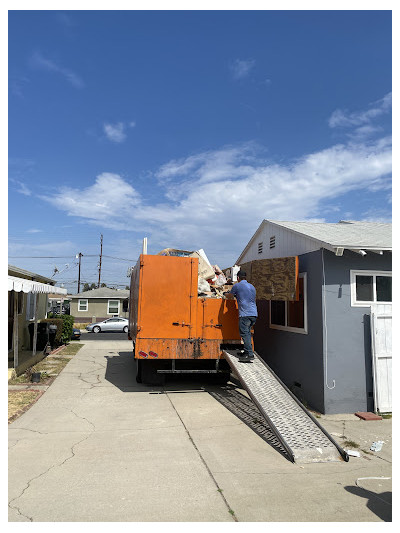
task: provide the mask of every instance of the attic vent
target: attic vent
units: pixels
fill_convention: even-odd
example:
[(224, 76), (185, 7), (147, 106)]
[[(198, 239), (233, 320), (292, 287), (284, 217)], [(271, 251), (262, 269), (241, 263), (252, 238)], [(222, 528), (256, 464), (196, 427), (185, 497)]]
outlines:
[(275, 248), (275, 236), (271, 236), (270, 239), (270, 249)]
[(259, 242), (261, 243), (258, 243), (258, 253), (261, 254), (263, 250), (263, 242)]

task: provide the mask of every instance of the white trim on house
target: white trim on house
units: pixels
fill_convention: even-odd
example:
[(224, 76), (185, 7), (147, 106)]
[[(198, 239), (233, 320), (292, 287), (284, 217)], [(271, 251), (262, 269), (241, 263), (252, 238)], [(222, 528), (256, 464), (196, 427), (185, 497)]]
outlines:
[[(383, 276), (392, 277), (392, 272), (390, 271), (359, 270), (350, 270), (350, 278), (351, 300), (351, 307), (369, 307), (374, 304), (390, 304), (393, 302), (376, 301), (376, 276)], [(356, 296), (356, 276), (373, 276), (373, 284), (372, 288), (373, 296), (374, 300), (368, 301), (357, 301)]]
[[(118, 315), (119, 317), (120, 309), (120, 300), (118, 299), (109, 299), (107, 303), (107, 314), (110, 315)], [(118, 304), (118, 311), (116, 312), (110, 312), (110, 302), (117, 302)]]
[[(284, 326), (273, 324), (271, 322), (271, 299), (269, 305), (269, 328), (274, 329), (286, 331), (303, 334), (308, 334), (308, 324), (307, 301), (307, 273), (299, 273), (299, 278), (303, 278), (303, 292), (304, 314), (304, 328), (299, 328), (291, 327), (286, 325)], [(284, 300), (285, 306), (285, 324), (287, 324), (288, 316), (288, 302)]]
[[(88, 299), (78, 299), (78, 312), (88, 312)], [(81, 308), (83, 304), (83, 302), (85, 302), (84, 309)]]

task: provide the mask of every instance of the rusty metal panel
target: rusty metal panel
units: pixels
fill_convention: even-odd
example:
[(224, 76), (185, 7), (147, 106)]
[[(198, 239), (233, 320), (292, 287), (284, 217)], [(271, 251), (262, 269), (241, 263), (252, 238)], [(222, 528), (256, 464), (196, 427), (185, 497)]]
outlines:
[(220, 344), (220, 340), (184, 339), (159, 339), (153, 338), (149, 339), (137, 338), (135, 348), (135, 358), (152, 360), (175, 359), (215, 359), (220, 358), (221, 354)]

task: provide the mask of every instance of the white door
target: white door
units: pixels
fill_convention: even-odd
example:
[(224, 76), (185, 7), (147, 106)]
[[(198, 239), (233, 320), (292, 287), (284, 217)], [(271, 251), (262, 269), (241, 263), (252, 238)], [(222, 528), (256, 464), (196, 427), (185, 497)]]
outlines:
[(373, 373), (375, 410), (382, 413), (387, 412), (392, 412), (392, 304), (375, 304), (371, 306), (371, 325), (372, 347), (372, 357)]

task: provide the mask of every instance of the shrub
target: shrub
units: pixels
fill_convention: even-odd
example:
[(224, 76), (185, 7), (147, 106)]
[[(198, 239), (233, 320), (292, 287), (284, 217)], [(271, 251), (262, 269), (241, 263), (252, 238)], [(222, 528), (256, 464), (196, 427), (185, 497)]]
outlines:
[(74, 321), (74, 317), (73, 316), (64, 314), (65, 315), (61, 315), (63, 322), (62, 339), (61, 339), (64, 344), (68, 343), (71, 339)]
[(60, 318), (46, 318), (48, 319), (43, 319), (39, 322), (44, 323), (53, 324), (57, 326), (57, 330), (55, 338), (55, 343), (59, 345), (62, 344), (63, 328), (63, 320)]

